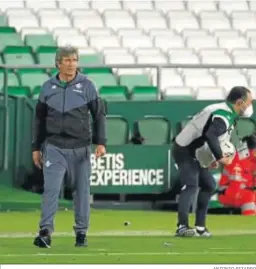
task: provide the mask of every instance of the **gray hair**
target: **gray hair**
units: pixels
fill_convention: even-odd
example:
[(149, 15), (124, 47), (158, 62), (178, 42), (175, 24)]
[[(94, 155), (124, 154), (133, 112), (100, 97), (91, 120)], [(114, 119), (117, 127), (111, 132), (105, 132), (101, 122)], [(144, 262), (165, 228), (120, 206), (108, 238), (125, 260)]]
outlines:
[(58, 63), (59, 64), (61, 61), (63, 57), (65, 57), (75, 54), (77, 57), (78, 60), (79, 56), (78, 49), (74, 47), (70, 46), (65, 46), (63, 47), (59, 47), (56, 52), (55, 60), (56, 68)]

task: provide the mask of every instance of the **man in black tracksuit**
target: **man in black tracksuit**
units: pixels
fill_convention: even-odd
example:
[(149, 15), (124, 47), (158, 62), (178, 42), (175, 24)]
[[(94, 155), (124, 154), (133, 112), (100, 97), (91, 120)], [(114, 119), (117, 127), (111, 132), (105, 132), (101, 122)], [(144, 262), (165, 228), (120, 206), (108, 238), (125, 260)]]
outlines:
[[(44, 191), (42, 199), (42, 210), (39, 234), (35, 239), (34, 244), (39, 247), (50, 247), (51, 243), (51, 234), (55, 228), (53, 223), (55, 214), (58, 208), (58, 198), (64, 178), (66, 175), (72, 188), (75, 210), (75, 224), (74, 228), (76, 235), (76, 246), (87, 246), (87, 241), (86, 234), (89, 222), (90, 206), (90, 185), (91, 165), (90, 161), (91, 151), (91, 143), (96, 144), (96, 158), (105, 155), (105, 149), (106, 140), (105, 127), (105, 111), (104, 104), (98, 96), (97, 90), (92, 82), (84, 75), (77, 72), (78, 58), (78, 53), (76, 49), (71, 47), (59, 48), (56, 54), (56, 65), (59, 69), (59, 73), (48, 80), (43, 85), (36, 108), (36, 112), (33, 139), (33, 161), (36, 166), (43, 169), (44, 179)], [(90, 118), (91, 113), (93, 120), (93, 133), (91, 135)]]

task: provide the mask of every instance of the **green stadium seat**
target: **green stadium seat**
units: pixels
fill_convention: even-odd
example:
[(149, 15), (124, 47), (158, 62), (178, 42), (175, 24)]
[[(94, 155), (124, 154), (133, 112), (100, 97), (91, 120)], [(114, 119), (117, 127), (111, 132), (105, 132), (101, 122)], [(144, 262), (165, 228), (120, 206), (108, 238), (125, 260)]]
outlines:
[(100, 88), (104, 86), (117, 86), (117, 82), (116, 78), (113, 74), (103, 73), (91, 73), (93, 74), (88, 74), (87, 77), (94, 82), (97, 88)]
[(17, 33), (5, 33), (0, 31), (0, 51), (4, 51), (2, 50), (7, 46), (22, 46), (24, 45), (22, 40), (19, 34)]
[(191, 119), (187, 119), (180, 122), (180, 130), (182, 130), (189, 121)]
[(52, 76), (58, 73), (58, 71), (59, 73), (58, 68), (52, 68), (46, 72), (51, 76)]
[(0, 26), (2, 27), (3, 26), (7, 26), (7, 20), (6, 16), (2, 15), (0, 15)]
[(32, 48), (28, 46), (23, 46), (25, 47), (19, 46), (7, 46), (3, 51), (3, 57), (6, 64), (15, 65), (29, 65), (34, 64), (34, 61), (32, 53)]
[(98, 67), (100, 68), (94, 67), (89, 67), (87, 68), (81, 68), (81, 72), (85, 74), (98, 73), (112, 73), (112, 69), (108, 67)]
[(9, 33), (7, 34), (12, 33), (16, 33), (16, 31), (15, 27), (3, 26), (1, 26), (0, 29), (0, 34), (5, 33)]
[(238, 136), (241, 137), (249, 136), (250, 135), (254, 133), (256, 128), (255, 122), (253, 120), (245, 118), (240, 118), (240, 119), (237, 123)]
[(56, 46), (56, 42), (51, 34), (30, 34), (25, 36), (25, 40), (24, 40), (26, 45), (31, 46), (35, 51), (41, 46)]
[(157, 87), (151, 86), (137, 86), (139, 87), (134, 87), (132, 91), (131, 99), (134, 101), (144, 101), (157, 100), (157, 97), (158, 91)]
[(232, 134), (231, 139), (231, 140), (234, 145), (238, 145), (239, 139), (241, 139), (246, 136), (248, 136), (252, 134), (256, 131), (256, 124), (252, 119), (244, 118), (240, 118), (237, 123), (237, 125), (235, 129)]
[(99, 91), (100, 96), (107, 101), (127, 101), (127, 99), (126, 97), (128, 93), (128, 91), (127, 87), (123, 86), (104, 86), (100, 88)]
[(166, 144), (170, 143), (171, 135), (171, 129), (170, 122), (165, 118), (161, 116), (145, 116), (143, 119), (139, 120), (135, 123), (135, 127), (137, 125), (138, 130), (142, 137), (145, 139), (144, 142), (145, 145), (159, 145)]
[(129, 128), (127, 120), (125, 119), (121, 116), (107, 116), (106, 123), (106, 134), (108, 139), (107, 142), (108, 145), (118, 145), (127, 144), (129, 140)]
[(58, 47), (50, 46), (41, 46), (43, 47), (39, 47), (36, 52), (37, 54), (37, 63), (41, 64), (42, 65), (46, 65), (55, 66), (55, 55), (57, 48)]
[(38, 86), (34, 87), (32, 91), (32, 95), (35, 96), (33, 95), (39, 96), (40, 92), (42, 87), (41, 86)]
[(127, 75), (129, 74), (125, 75), (120, 75), (120, 85), (122, 85), (127, 86), (129, 90), (133, 90), (131, 89), (137, 86), (151, 86), (152, 84), (148, 75), (142, 74)]
[(33, 69), (29, 68), (31, 69), (20, 69), (17, 71), (20, 78), (21, 84), (23, 86), (27, 86), (31, 88), (32, 89), (36, 87), (37, 86), (41, 86), (49, 77), (47, 73), (46, 73), (44, 69)]
[[(14, 73), (10, 70), (8, 70), (8, 80), (7, 85), (10, 86), (20, 86), (19, 80), (15, 73)], [(3, 69), (0, 69), (0, 79), (1, 91), (2, 91), (4, 83), (4, 73)]]
[(100, 54), (81, 54), (79, 58), (79, 64), (82, 65), (82, 64), (85, 65), (95, 65), (93, 64), (97, 65), (102, 64), (104, 63), (103, 58), (104, 57)]
[(39, 94), (34, 94), (36, 95), (32, 95), (31, 99), (34, 100), (38, 100), (39, 98)]
[(32, 89), (31, 98), (31, 99), (36, 100), (38, 99), (40, 94), (41, 88), (41, 86), (36, 86), (36, 87)]
[[(79, 56), (79, 65), (100, 65), (104, 64), (103, 57), (101, 54), (89, 54), (87, 55), (83, 54)], [(81, 67), (81, 72), (85, 74), (94, 73), (112, 73), (112, 69), (108, 67), (88, 67)]]
[(8, 87), (8, 94), (11, 95), (19, 97), (30, 97), (30, 88), (28, 87)]

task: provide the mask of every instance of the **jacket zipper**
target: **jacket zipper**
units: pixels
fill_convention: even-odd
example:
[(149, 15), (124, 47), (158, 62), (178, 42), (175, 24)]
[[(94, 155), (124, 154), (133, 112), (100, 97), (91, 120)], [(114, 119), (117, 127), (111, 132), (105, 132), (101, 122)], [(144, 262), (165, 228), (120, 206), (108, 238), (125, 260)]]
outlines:
[(62, 102), (62, 110), (61, 125), (61, 133), (64, 132), (64, 115), (65, 103), (66, 91), (66, 87), (63, 87)]

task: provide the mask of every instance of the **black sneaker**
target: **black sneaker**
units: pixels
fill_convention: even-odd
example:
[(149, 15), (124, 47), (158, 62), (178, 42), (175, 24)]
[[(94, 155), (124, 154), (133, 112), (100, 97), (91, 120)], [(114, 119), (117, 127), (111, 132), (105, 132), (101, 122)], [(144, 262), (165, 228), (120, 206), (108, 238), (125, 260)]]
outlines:
[(197, 228), (195, 228), (196, 234), (196, 236), (205, 237), (211, 237), (212, 235), (206, 227), (205, 226), (204, 230), (200, 230)]
[(86, 234), (82, 233), (83, 232), (78, 232), (76, 235), (76, 240), (75, 247), (86, 247), (88, 246), (88, 242), (87, 239)]
[(51, 237), (49, 231), (47, 229), (43, 229), (39, 231), (39, 235), (34, 239), (34, 245), (40, 248), (51, 248)]
[(183, 225), (177, 228), (175, 236), (180, 237), (192, 237), (196, 235), (196, 233), (195, 229), (185, 225)]

